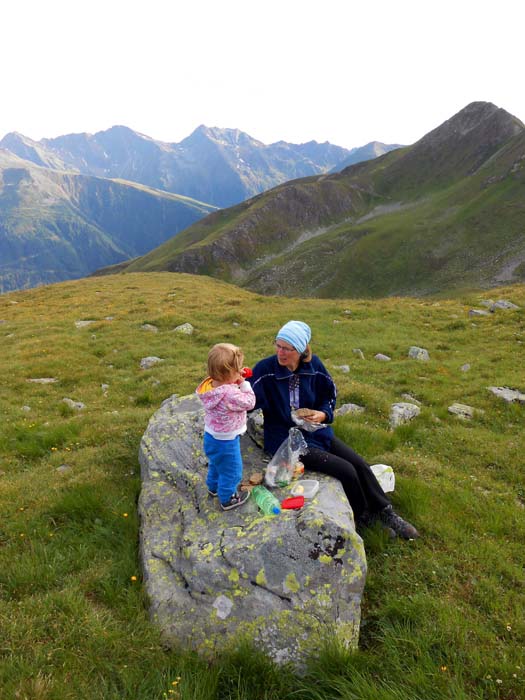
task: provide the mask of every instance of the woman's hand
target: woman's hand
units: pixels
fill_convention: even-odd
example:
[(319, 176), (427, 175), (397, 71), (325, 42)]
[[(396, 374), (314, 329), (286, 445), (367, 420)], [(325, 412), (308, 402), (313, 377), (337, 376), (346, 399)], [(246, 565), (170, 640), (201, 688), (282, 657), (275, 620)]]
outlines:
[(322, 411), (312, 410), (312, 411), (309, 415), (304, 417), (304, 420), (308, 422), (317, 423), (323, 423), (326, 419), (326, 414)]

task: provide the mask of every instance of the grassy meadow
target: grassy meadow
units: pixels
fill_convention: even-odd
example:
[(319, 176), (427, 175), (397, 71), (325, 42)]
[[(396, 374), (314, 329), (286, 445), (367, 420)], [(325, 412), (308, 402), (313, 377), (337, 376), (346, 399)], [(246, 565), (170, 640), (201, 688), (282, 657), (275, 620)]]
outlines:
[[(517, 700), (525, 697), (525, 405), (508, 404), (488, 391), (487, 386), (507, 386), (525, 391), (525, 286), (463, 294), (459, 299), (307, 300), (263, 297), (208, 278), (157, 272), (88, 279), (0, 295), (1, 378), (0, 489), (0, 700), (241, 700), (336, 700)], [(214, 342), (229, 341), (243, 346), (247, 365), (271, 353), (275, 330), (292, 317), (308, 322), (313, 330), (313, 348), (333, 374), (339, 390), (338, 405), (352, 401), (366, 407), (365, 413), (336, 418), (336, 432), (372, 463), (390, 463), (397, 474), (393, 505), (419, 528), (422, 538), (414, 542), (389, 541), (380, 529), (365, 534), (369, 571), (363, 602), (360, 646), (352, 652), (327, 644), (308, 662), (305, 676), (274, 666), (254, 649), (243, 648), (209, 663), (182, 649), (167, 649), (149, 620), (138, 560), (139, 442), (151, 415), (168, 395), (191, 393), (204, 374), (207, 351)], [(389, 406), (407, 393), (421, 402), (421, 416), (394, 431), (388, 429)], [(510, 300), (522, 308), (471, 318), (467, 312), (487, 298)], [(462, 420), (447, 411), (457, 401), (478, 409), (472, 420)], [(413, 361), (406, 355), (413, 344), (429, 350), (430, 362)], [(164, 361), (149, 370), (140, 369), (140, 359), (156, 355)], [(191, 336), (172, 331), (187, 321), (196, 328)], [(84, 404), (80, 411), (62, 402), (65, 397)], [(374, 360), (376, 352), (392, 357), (390, 363)], [(143, 324), (156, 325), (158, 333), (140, 329)], [(27, 380), (53, 378), (48, 384)], [(350, 364), (349, 374), (337, 368)], [(362, 349), (364, 361), (352, 349)]]

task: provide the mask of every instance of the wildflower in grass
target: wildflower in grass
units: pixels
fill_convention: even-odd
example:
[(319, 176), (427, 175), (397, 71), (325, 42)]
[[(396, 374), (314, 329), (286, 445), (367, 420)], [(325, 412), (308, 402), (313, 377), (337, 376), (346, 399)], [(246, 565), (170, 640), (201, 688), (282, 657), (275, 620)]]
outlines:
[(137, 581), (137, 577), (136, 575), (132, 575), (130, 578), (130, 579), (132, 582), (136, 582)]
[(128, 513), (126, 511), (124, 514), (123, 512), (123, 517), (126, 518), (128, 517)]
[(440, 665), (440, 671), (442, 672), (446, 672), (448, 670), (446, 665), (442, 665), (441, 667)]
[(512, 629), (511, 625), (509, 624), (507, 624), (506, 627), (507, 631), (509, 631), (509, 633)]

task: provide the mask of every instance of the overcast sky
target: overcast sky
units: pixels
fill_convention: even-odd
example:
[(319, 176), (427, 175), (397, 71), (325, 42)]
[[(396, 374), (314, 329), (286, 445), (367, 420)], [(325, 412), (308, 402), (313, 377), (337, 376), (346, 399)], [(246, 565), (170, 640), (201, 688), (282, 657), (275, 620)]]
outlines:
[(0, 111), (0, 137), (13, 130), (35, 139), (79, 132), (94, 133), (120, 123), (160, 141), (179, 142), (201, 124), (240, 129), (267, 144), (279, 140), (300, 143), (314, 139), (350, 148), (375, 140), (391, 143), (411, 144), (473, 101), (490, 101), (525, 121), (523, 0), (440, 0), (220, 0), (5, 0), (0, 11), (0, 48), (2, 96)]

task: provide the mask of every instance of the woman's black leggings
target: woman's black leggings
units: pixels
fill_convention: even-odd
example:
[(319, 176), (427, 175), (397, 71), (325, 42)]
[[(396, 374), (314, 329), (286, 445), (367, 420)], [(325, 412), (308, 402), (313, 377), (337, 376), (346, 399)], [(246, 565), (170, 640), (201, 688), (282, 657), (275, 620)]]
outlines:
[(326, 451), (316, 448), (309, 448), (307, 453), (301, 459), (306, 469), (319, 472), (337, 478), (341, 483), (352, 508), (355, 520), (359, 520), (366, 509), (371, 513), (376, 513), (390, 504), (386, 496), (367, 462), (337, 437), (334, 437), (330, 446), (330, 450)]

